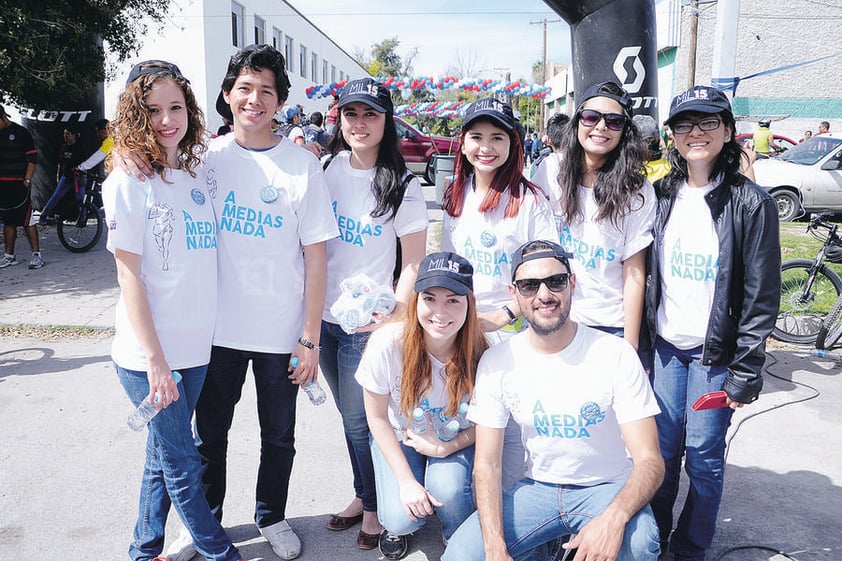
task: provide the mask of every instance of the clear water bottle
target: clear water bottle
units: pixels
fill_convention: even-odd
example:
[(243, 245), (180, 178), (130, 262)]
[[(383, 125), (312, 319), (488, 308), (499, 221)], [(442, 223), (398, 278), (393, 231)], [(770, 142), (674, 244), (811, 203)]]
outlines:
[[(326, 395), (324, 391), (316, 381), (311, 381), (301, 388), (307, 395), (311, 403), (316, 406), (323, 404), (326, 400)], [(299, 363), (298, 356), (291, 357), (290, 364), (293, 369), (297, 368)]]
[(454, 439), (457, 435), (459, 431), (459, 421), (454, 419), (443, 424), (440, 428), (438, 432), (438, 436), (441, 441), (449, 441)]
[(429, 424), (425, 413), (423, 409), (418, 407), (413, 410), (412, 417), (411, 425), (410, 427), (413, 432), (420, 435), (426, 432), (429, 428)]
[(468, 428), (473, 425), (467, 418), (468, 406), (468, 402), (461, 402), (458, 411), (457, 419), (459, 423), (460, 431)]
[[(142, 431), (153, 417), (158, 414), (160, 410), (156, 406), (150, 403), (148, 398), (144, 398), (136, 409), (128, 417), (127, 421), (128, 427), (134, 431)], [(182, 379), (180, 373), (173, 371), (172, 375), (176, 383), (180, 383)], [(157, 404), (160, 396), (156, 393), (154, 397), (154, 403)]]

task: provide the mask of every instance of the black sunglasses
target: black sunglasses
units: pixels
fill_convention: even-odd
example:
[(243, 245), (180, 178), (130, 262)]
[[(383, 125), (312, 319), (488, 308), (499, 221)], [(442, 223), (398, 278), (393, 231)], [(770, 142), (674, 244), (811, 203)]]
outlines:
[(579, 122), (586, 126), (591, 127), (597, 125), (600, 120), (604, 119), (607, 128), (613, 131), (622, 131), (627, 119), (625, 115), (613, 113), (604, 113), (590, 109), (584, 109), (579, 112)]
[(522, 297), (534, 297), (540, 288), (541, 284), (545, 284), (551, 292), (556, 293), (563, 291), (567, 288), (569, 281), (570, 273), (560, 273), (540, 279), (517, 279), (513, 283)]

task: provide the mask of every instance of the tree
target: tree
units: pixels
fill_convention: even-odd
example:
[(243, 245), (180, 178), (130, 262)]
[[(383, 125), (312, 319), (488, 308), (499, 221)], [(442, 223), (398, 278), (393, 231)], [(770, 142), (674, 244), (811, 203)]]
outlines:
[(476, 76), (479, 70), (482, 65), (479, 61), (478, 56), (475, 50), (471, 49), (464, 51), (457, 49), (455, 56), (455, 61), (449, 65), (446, 71), (446, 75), (454, 76), (459, 79), (470, 78)]
[(147, 26), (141, 23), (150, 17), (153, 22), (161, 22), (168, 10), (169, 0), (104, 0), (90, 1), (68, 0), (10, 0), (6, 2), (0, 16), (0, 99), (33, 109), (51, 108), (90, 96), (97, 83), (101, 82), (114, 71), (106, 68), (103, 40), (120, 63), (138, 51), (141, 38), (147, 34)]
[(361, 50), (357, 50), (354, 54), (355, 60), (373, 76), (401, 76), (411, 74), (412, 70), (412, 61), (419, 51), (414, 46), (403, 59), (397, 51), (400, 43), (397, 37), (390, 37), (372, 45), (371, 53), (367, 54)]

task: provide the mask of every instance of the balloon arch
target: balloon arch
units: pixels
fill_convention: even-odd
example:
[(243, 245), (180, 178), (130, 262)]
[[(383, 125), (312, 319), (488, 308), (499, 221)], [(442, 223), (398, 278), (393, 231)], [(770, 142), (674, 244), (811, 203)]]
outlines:
[[(498, 94), (510, 96), (526, 96), (538, 99), (543, 99), (550, 94), (550, 88), (536, 84), (530, 84), (520, 80), (512, 81), (478, 78), (464, 79), (448, 76), (442, 78), (426, 77), (398, 77), (390, 76), (374, 78), (390, 89), (396, 91), (431, 91), (460, 90), (468, 92)], [(445, 101), (441, 102), (424, 102), (395, 106), (395, 114), (400, 116), (415, 117), (437, 117), (450, 118), (462, 116), (468, 103), (460, 101)], [(304, 91), (309, 99), (328, 97), (341, 94), (348, 80), (338, 82), (311, 86)]]

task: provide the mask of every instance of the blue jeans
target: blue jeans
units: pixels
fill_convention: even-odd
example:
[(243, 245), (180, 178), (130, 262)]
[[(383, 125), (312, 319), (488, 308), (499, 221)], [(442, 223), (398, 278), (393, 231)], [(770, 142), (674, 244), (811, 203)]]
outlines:
[[(416, 480), (428, 490), (444, 506), (435, 508), (438, 517), (443, 527), (442, 532), (445, 539), (449, 539), (460, 526), (475, 510), (475, 503), (472, 489), (472, 474), (474, 454), (474, 446), (469, 446), (447, 457), (439, 458), (424, 456), (414, 449), (401, 444), (401, 448)], [(392, 534), (405, 535), (415, 532), (425, 524), (425, 517), (414, 521), (407, 515), (403, 504), (400, 499), (400, 486), (389, 465), (376, 443), (372, 437), (371, 448), (376, 476), (379, 522)]]
[[(516, 561), (542, 559), (549, 550), (546, 546), (563, 536), (579, 533), (586, 524), (601, 514), (611, 502), (622, 487), (623, 483), (603, 483), (588, 487), (544, 483), (525, 478), (503, 493), (502, 502), (504, 535), (509, 554)], [(649, 505), (642, 509), (627, 523), (617, 561), (655, 561), (659, 554), (658, 530)], [(462, 525), (449, 541), (442, 561), (484, 561), (485, 555), (478, 513), (475, 513)]]
[(342, 418), (345, 437), (352, 468), (355, 496), (362, 500), (364, 510), (370, 512), (377, 511), (377, 500), (374, 471), (369, 443), (369, 428), (365, 412), (362, 386), (355, 380), (355, 374), (369, 337), (368, 333), (346, 334), (338, 324), (322, 321), (320, 342), (322, 347), (319, 363), (323, 376), (329, 387)]
[(75, 181), (64, 176), (61, 176), (53, 193), (44, 206), (41, 213), (45, 216), (55, 211), (55, 208), (70, 189), (78, 189), (75, 196), (78, 203), (84, 202), (86, 186), (86, 180), (80, 177)]
[[(193, 539), (197, 551), (210, 561), (229, 561), (241, 559), (239, 553), (216, 518), (212, 514), (202, 491), (201, 472), (201, 461), (194, 442), (191, 421), (194, 409), (205, 378), (206, 366), (179, 370), (183, 379), (178, 385), (180, 398), (155, 416), (149, 424), (137, 523), (134, 530), (134, 539), (129, 549), (129, 555), (134, 561), (149, 560), (160, 554), (164, 546), (165, 526), (171, 502)], [(148, 397), (150, 391), (146, 372), (123, 369), (115, 364), (119, 379), (134, 406)]]
[[(665, 478), (651, 503), (660, 531), (660, 539), (663, 546), (669, 543), (669, 548), (680, 560), (703, 561), (713, 538), (723, 489), (725, 438), (732, 414), (731, 408), (692, 411), (691, 406), (704, 393), (722, 390), (727, 374), (727, 366), (703, 366), (700, 362), (702, 347), (682, 351), (659, 337), (654, 347), (653, 387), (661, 412), (656, 418), (661, 451), (665, 464)], [(690, 479), (689, 491), (677, 524), (673, 530), (673, 509), (678, 493), (682, 456), (685, 456), (685, 470)]]
[(218, 520), (222, 521), (226, 482), (228, 435), (232, 423), (235, 406), (240, 398), (250, 360), (255, 379), (258, 417), (260, 425), (261, 451), (257, 477), (255, 519), (258, 527), (262, 528), (284, 520), (290, 480), (295, 453), (294, 436), (298, 387), (289, 378), (288, 368), (291, 355), (256, 352), (213, 346), (206, 380), (196, 407), (196, 421), (199, 452), (205, 465), (203, 480), (206, 496), (212, 511)]

